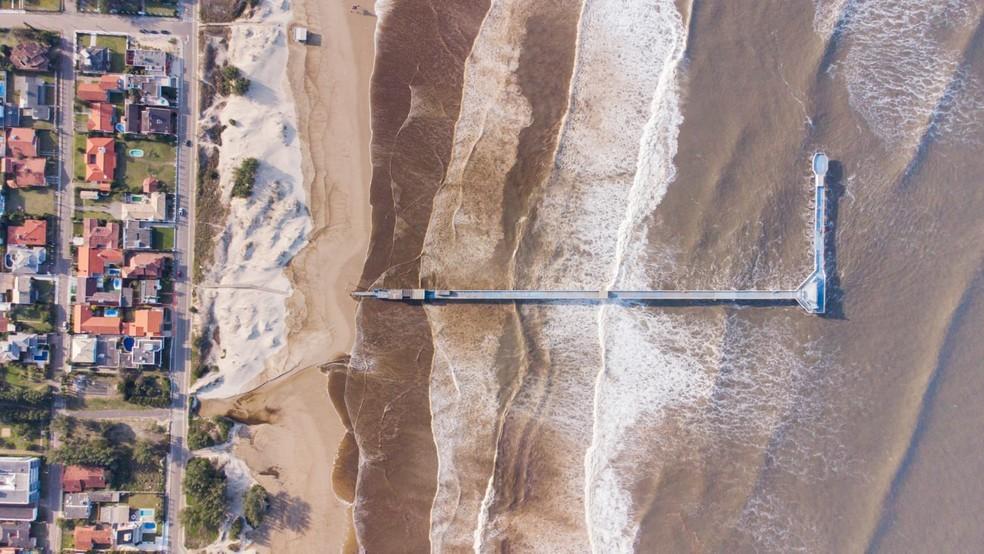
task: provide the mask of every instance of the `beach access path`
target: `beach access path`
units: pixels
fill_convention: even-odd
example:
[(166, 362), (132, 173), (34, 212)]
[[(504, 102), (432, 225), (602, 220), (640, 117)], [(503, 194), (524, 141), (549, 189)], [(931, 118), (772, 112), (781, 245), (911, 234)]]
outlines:
[[(110, 15), (79, 13), (75, 1), (65, 0), (63, 13), (26, 12), (14, 10), (0, 12), (0, 27), (31, 27), (59, 32), (62, 36), (62, 54), (57, 62), (59, 75), (57, 96), (60, 107), (57, 133), (61, 154), (56, 203), (58, 225), (54, 272), (58, 280), (58, 291), (56, 323), (59, 329), (67, 319), (70, 291), (72, 220), (74, 204), (72, 143), (74, 127), (71, 110), (74, 100), (73, 41), (75, 32), (124, 33), (140, 37), (140, 29), (165, 31), (177, 40), (182, 53), (177, 61), (180, 94), (178, 121), (178, 161), (176, 191), (176, 208), (186, 210), (187, 217), (177, 217), (174, 260), (183, 277), (175, 280), (172, 333), (174, 348), (171, 371), (173, 391), (170, 418), (171, 445), (166, 478), (167, 512), (165, 539), (168, 552), (185, 552), (178, 516), (183, 505), (181, 482), (187, 457), (186, 443), (190, 352), (190, 326), (188, 317), (191, 291), (187, 277), (190, 273), (194, 227), (194, 187), (197, 147), (197, 109), (199, 93), (197, 0), (181, 0), (179, 18)], [(60, 498), (60, 469), (52, 468), (48, 471), (47, 496), (50, 500)], [(64, 368), (67, 334), (63, 334), (62, 342), (55, 345), (51, 365), (56, 371)], [(46, 510), (49, 544), (60, 544), (60, 529), (55, 525), (54, 510)], [(186, 146), (186, 140), (192, 140), (191, 146)]]

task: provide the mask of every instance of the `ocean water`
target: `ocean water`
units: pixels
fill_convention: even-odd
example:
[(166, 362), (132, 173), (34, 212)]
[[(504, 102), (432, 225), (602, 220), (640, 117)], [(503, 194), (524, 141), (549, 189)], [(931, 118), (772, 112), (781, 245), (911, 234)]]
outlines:
[(984, 279), (984, 162), (979, 155), (984, 117), (984, 5), (972, 1), (866, 0), (733, 3), (659, 0), (501, 0), (455, 2), (379, 1), (373, 88), (373, 238), (361, 286), (460, 288), (792, 288), (812, 269), (812, 153), (823, 149), (833, 161), (829, 182), (829, 313), (818, 318), (793, 307), (671, 306), (567, 304), (409, 305), (364, 301), (358, 313), (359, 333), (342, 396), (359, 452), (354, 511), (357, 540), (368, 552), (968, 551), (984, 542), (976, 517), (982, 492), (977, 391), (984, 389), (979, 340)]

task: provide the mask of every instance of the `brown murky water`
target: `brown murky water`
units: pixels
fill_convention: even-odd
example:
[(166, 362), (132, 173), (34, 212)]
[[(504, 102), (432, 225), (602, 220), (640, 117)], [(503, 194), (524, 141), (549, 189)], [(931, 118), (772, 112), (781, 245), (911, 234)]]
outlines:
[(419, 306), (364, 301), (358, 315), (359, 334), (347, 377), (331, 388), (354, 432), (335, 468), (336, 488), (355, 499), (356, 538), (367, 552), (545, 551), (549, 552), (973, 550), (984, 541), (976, 516), (982, 498), (978, 392), (984, 388), (978, 332), (984, 320), (984, 159), (984, 5), (971, 1), (884, 0), (699, 3), (665, 0), (436, 2), (393, 0), (381, 4), (373, 85), (373, 238), (362, 286), (457, 288), (794, 288), (811, 270), (811, 153), (823, 149), (830, 157), (830, 313), (818, 318), (791, 307), (574, 305), (570, 304)]

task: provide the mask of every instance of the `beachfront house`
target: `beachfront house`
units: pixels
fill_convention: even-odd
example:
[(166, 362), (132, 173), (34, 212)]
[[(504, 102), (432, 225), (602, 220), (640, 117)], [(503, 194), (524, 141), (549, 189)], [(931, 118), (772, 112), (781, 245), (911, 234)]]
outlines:
[(40, 459), (36, 457), (0, 457), (0, 521), (21, 522), (31, 522), (37, 518), (40, 495)]

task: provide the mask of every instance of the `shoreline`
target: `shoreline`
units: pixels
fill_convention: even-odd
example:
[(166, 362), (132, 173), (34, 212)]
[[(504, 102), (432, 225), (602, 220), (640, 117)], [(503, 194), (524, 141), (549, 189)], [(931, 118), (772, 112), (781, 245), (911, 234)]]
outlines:
[[(330, 400), (328, 366), (347, 357), (354, 343), (356, 303), (348, 294), (359, 282), (368, 248), (371, 223), (369, 198), (370, 160), (369, 84), (374, 56), (375, 14), (349, 11), (347, 4), (324, 5), (315, 0), (294, 0), (287, 32), (288, 57), (286, 76), (295, 105), (300, 142), (302, 178), (311, 223), (306, 242), (283, 270), (293, 291), (286, 300), (286, 339), (282, 348), (266, 361), (263, 371), (238, 384), (239, 394), (224, 398), (209, 398), (202, 403), (202, 416), (228, 414), (249, 424), (243, 437), (234, 438), (232, 453), (247, 464), (252, 474), (274, 497), (270, 525), (264, 525), (253, 548), (272, 551), (351, 551), (355, 545), (350, 502), (340, 499), (332, 485), (333, 469), (348, 428)], [(292, 36), (296, 25), (308, 28), (309, 44), (298, 44)]]

